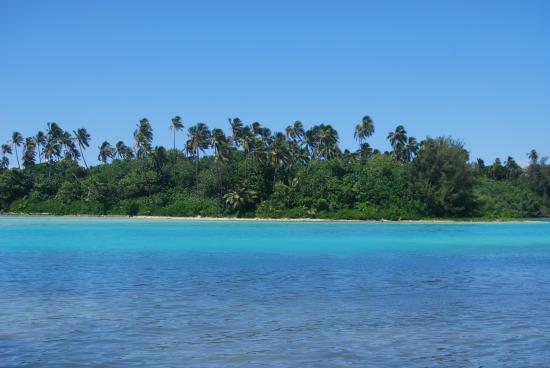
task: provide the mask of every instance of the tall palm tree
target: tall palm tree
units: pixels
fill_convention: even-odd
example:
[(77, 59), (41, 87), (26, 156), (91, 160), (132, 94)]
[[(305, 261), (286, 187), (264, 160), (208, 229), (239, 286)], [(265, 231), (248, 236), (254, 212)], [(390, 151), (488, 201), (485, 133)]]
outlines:
[(176, 132), (179, 131), (183, 130), (184, 126), (182, 119), (180, 116), (175, 116), (175, 117), (171, 119), (171, 123), (169, 128), (173, 131), (173, 148), (175, 151), (176, 147), (176, 141), (175, 143)]
[(90, 143), (91, 136), (90, 135), (85, 128), (80, 128), (75, 131), (73, 131), (73, 133), (77, 141), (80, 151), (80, 153), (86, 168), (88, 168), (87, 163), (83, 154), (84, 149), (89, 147)]
[(374, 124), (371, 118), (367, 115), (362, 118), (362, 120), (360, 123), (356, 125), (354, 134), (354, 138), (357, 140), (360, 145), (365, 142), (367, 138), (371, 136), (374, 132)]
[(12, 134), (11, 143), (16, 155), (16, 157), (19, 168), (21, 168), (18, 155), (18, 149), (16, 149), (22, 145), (24, 140), (22, 135), (18, 132), (13, 132)]
[(34, 138), (35, 143), (37, 150), (39, 158), (39, 162), (41, 163), (42, 153), (42, 148), (46, 143), (46, 136), (43, 131), (39, 131)]
[(99, 160), (105, 164), (106, 164), (109, 158), (113, 158), (114, 156), (114, 151), (110, 143), (106, 141), (104, 141), (99, 148), (98, 160)]

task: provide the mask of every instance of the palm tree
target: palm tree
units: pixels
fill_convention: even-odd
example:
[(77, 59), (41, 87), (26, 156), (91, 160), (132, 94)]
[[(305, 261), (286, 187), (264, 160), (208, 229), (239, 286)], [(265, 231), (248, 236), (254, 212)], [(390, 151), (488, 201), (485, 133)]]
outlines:
[(220, 168), (220, 162), (228, 161), (228, 142), (223, 130), (216, 128), (212, 130), (210, 137), (210, 146), (214, 148), (214, 152), (216, 167), (216, 171), (218, 184), (218, 188), (221, 196), (222, 186)]
[(209, 146), (209, 142), (211, 133), (206, 124), (202, 123), (198, 123), (188, 129), (188, 140), (186, 146), (190, 154), (198, 160), (199, 158), (200, 152), (204, 152)]
[(394, 132), (389, 132), (387, 137), (392, 147), (394, 156), (400, 161), (406, 161), (405, 154), (406, 156), (407, 133), (403, 125), (398, 125)]
[(418, 153), (419, 149), (419, 145), (417, 139), (414, 137), (408, 137), (407, 143), (405, 147), (405, 154), (406, 162), (411, 162), (414, 157)]
[(296, 121), (292, 124), (294, 125), (289, 125), (286, 129), (286, 136), (291, 139), (295, 142), (299, 144), (301, 144), (305, 136), (305, 132), (302, 124), (301, 121)]
[(375, 130), (374, 129), (374, 125), (372, 119), (367, 115), (362, 118), (362, 120), (360, 123), (356, 125), (354, 134), (354, 138), (357, 140), (360, 145), (365, 142), (368, 137), (372, 136)]
[(98, 160), (99, 160), (105, 164), (106, 164), (109, 158), (113, 158), (114, 156), (114, 151), (110, 143), (106, 141), (104, 141), (99, 148)]
[(65, 159), (68, 160), (73, 160), (78, 161), (79, 157), (80, 157), (80, 153), (76, 147), (75, 142), (75, 140), (68, 131), (64, 131), (61, 138), (61, 141), (64, 148), (65, 154)]
[(152, 151), (153, 131), (148, 119), (144, 118), (140, 120), (137, 128), (134, 132), (135, 145), (136, 149), (136, 154), (138, 158), (144, 158), (148, 156)]
[(338, 146), (338, 142), (339, 140), (337, 131), (329, 124), (321, 124), (317, 126), (315, 126), (311, 129), (312, 133), (309, 135), (313, 137), (308, 139), (308, 135), (306, 131), (306, 141), (313, 139), (314, 144), (313, 145), (316, 158), (322, 158), (327, 160), (331, 159), (340, 155), (340, 150)]
[(171, 119), (171, 123), (169, 128), (173, 131), (173, 147), (174, 151), (176, 149), (176, 145), (175, 140), (176, 132), (179, 131), (183, 130), (184, 126), (182, 119), (180, 116), (175, 116), (175, 117)]
[(367, 158), (373, 154), (373, 150), (369, 143), (361, 143), (359, 147), (358, 153), (362, 159), (366, 159)]
[(22, 145), (24, 140), (22, 135), (18, 132), (13, 132), (12, 135), (11, 142), (12, 146), (14, 149), (16, 156), (17, 162), (20, 169), (21, 167), (19, 160), (17, 147), (18, 148)]
[(210, 140), (210, 145), (214, 150), (215, 159), (222, 162), (227, 160), (228, 158), (227, 156), (228, 142), (224, 132), (220, 128), (216, 128), (211, 131)]
[(256, 121), (251, 124), (251, 129), (253, 134), (257, 136), (259, 136), (262, 130), (262, 128), (261, 123), (260, 123)]
[(118, 141), (115, 146), (115, 155), (119, 157), (120, 159), (129, 160), (133, 158), (134, 156), (132, 149), (128, 146), (122, 141)]
[(55, 158), (60, 158), (62, 151), (62, 143), (63, 131), (57, 123), (52, 122), (47, 123), (46, 143), (43, 149), (45, 158), (48, 160), (50, 165)]
[(28, 167), (33, 165), (35, 164), (36, 152), (36, 144), (33, 137), (27, 137), (25, 140), (23, 156), (22, 158), (24, 167)]
[(188, 136), (189, 138), (186, 143), (186, 149), (189, 154), (195, 159), (196, 165), (196, 185), (198, 189), (198, 180), (199, 164), (200, 152), (208, 149), (210, 141), (210, 137), (211, 133), (206, 124), (202, 123), (198, 123), (188, 129)]
[(2, 158), (0, 164), (0, 168), (1, 166), (4, 170), (5, 169), (9, 167), (9, 159), (5, 156), (8, 154), (12, 155), (12, 149), (10, 144), (2, 144), (1, 148), (2, 154)]
[(536, 164), (538, 162), (538, 158), (539, 156), (536, 150), (534, 149), (532, 149), (527, 155), (531, 162), (531, 164)]
[(153, 149), (152, 153), (152, 157), (154, 165), (155, 168), (157, 172), (160, 172), (163, 167), (166, 163), (167, 162), (167, 158), (166, 149), (162, 146), (157, 146)]
[(280, 134), (276, 134), (273, 141), (270, 145), (268, 149), (268, 155), (269, 161), (273, 169), (273, 183), (275, 183), (276, 179), (277, 170), (279, 166), (288, 164), (290, 161), (290, 154), (288, 146), (285, 141), (285, 137), (281, 132)]
[(225, 202), (231, 209), (236, 210), (240, 214), (252, 205), (258, 200), (258, 196), (256, 192), (247, 188), (243, 186), (239, 186), (234, 190), (224, 195)]
[(34, 138), (35, 143), (37, 150), (39, 158), (39, 162), (41, 163), (42, 152), (42, 148), (46, 143), (46, 136), (43, 131), (39, 131)]
[(75, 137), (77, 141), (80, 151), (80, 153), (86, 168), (88, 168), (83, 152), (84, 149), (89, 147), (91, 138), (90, 135), (85, 128), (80, 128), (75, 131), (73, 131)]
[(239, 135), (238, 139), (238, 143), (242, 146), (244, 154), (245, 154), (245, 160), (246, 160), (249, 153), (253, 150), (254, 146), (255, 138), (253, 133), (250, 127), (246, 126), (247, 127), (242, 128)]
[(243, 128), (243, 123), (238, 117), (233, 119), (229, 118), (228, 119), (231, 128), (232, 134), (232, 141), (235, 146), (236, 147), (240, 146), (239, 145), (240, 134)]

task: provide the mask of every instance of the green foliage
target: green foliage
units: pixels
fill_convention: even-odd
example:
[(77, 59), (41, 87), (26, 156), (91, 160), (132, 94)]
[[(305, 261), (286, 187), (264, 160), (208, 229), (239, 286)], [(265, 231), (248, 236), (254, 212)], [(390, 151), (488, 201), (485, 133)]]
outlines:
[(413, 195), (422, 203), (425, 213), (440, 216), (467, 216), (474, 208), (473, 192), (474, 178), (472, 170), (468, 163), (469, 156), (462, 143), (449, 138), (442, 137), (434, 139), (428, 138), (422, 145), (418, 155), (413, 161), (410, 170), (410, 185)]
[(367, 115), (355, 126), (355, 135), (359, 148), (356, 152), (340, 149), (338, 132), (329, 124), (319, 124), (307, 129), (298, 121), (287, 127), (285, 133), (275, 132), (257, 122), (247, 125), (237, 118), (230, 119), (231, 136), (218, 128), (211, 129), (203, 122), (188, 127), (187, 140), (178, 147), (176, 136), (184, 128), (182, 119), (178, 115), (171, 120), (172, 150), (153, 145), (153, 128), (147, 119), (141, 119), (134, 132), (134, 144), (130, 147), (120, 140), (113, 146), (106, 141), (99, 145), (99, 159), (103, 164), (89, 167), (82, 156), (92, 139), (84, 127), (70, 133), (54, 122), (48, 123), (46, 130), (26, 139), (16, 132), (1, 146), (0, 177), (0, 212), (105, 215), (226, 216), (290, 218), (357, 219), (411, 219), (445, 217), (465, 218), (475, 216), (494, 218), (550, 215), (550, 166), (532, 149), (529, 168), (523, 169), (510, 156), (503, 162), (498, 159), (490, 166), (479, 160), (472, 164), (462, 144), (449, 138), (428, 139), (420, 143), (401, 125), (387, 135), (392, 151), (382, 154), (366, 141), (375, 132), (373, 120)]
[(481, 217), (514, 217), (518, 218), (525, 217), (533, 217), (540, 214), (542, 199), (530, 190), (525, 185), (492, 179), (482, 178), (476, 186), (474, 191), (478, 205), (478, 212)]

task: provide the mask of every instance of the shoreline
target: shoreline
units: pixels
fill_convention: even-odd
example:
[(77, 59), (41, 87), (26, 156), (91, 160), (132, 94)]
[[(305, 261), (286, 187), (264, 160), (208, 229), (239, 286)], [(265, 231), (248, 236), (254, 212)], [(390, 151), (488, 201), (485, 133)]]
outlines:
[[(36, 217), (71, 218), (69, 217), (80, 218), (101, 218), (147, 220), (190, 221), (213, 222), (263, 222), (267, 223), (272, 222), (335, 223), (435, 223), (454, 223), (458, 224), (462, 223), (466, 224), (483, 223), (537, 223), (537, 219), (514, 218), (506, 219), (484, 219), (480, 218), (464, 219), (451, 219), (447, 218), (435, 219), (416, 219), (412, 220), (408, 219), (399, 220), (381, 219), (333, 219), (311, 218), (271, 218), (255, 217), (251, 218), (233, 217), (209, 217), (197, 216), (193, 217), (185, 216), (164, 216), (142, 215), (133, 216), (117, 215), (97, 215), (83, 214), (59, 215), (48, 213), (37, 213), (33, 214), (23, 213), (1, 213), (0, 217), (7, 216)], [(545, 219), (541, 219), (543, 223)]]

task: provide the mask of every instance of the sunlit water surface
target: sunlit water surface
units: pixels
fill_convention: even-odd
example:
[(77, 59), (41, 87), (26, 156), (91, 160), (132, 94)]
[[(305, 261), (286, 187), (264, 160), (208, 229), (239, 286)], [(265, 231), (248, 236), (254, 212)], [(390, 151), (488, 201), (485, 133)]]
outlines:
[(548, 367), (550, 363), (550, 223), (452, 224), (193, 222), (186, 221), (72, 218), (0, 217), (0, 367), (176, 367), (365, 367)]

